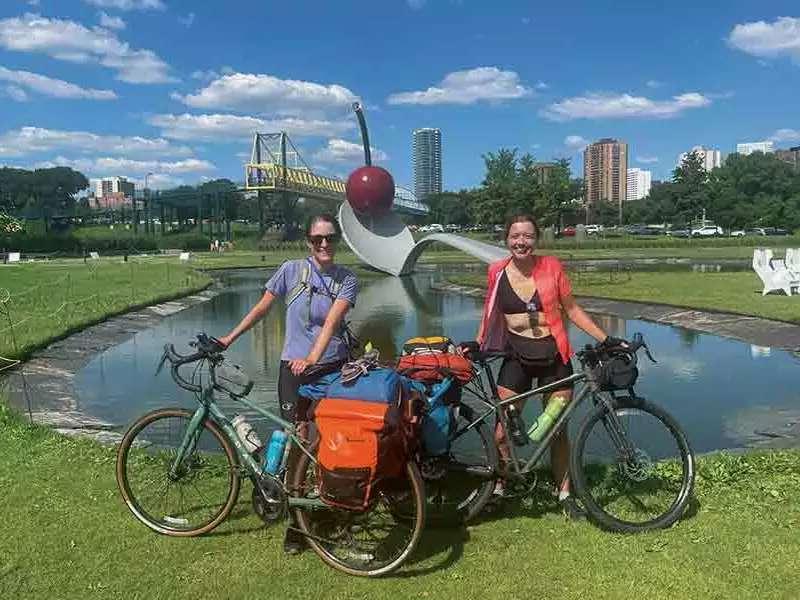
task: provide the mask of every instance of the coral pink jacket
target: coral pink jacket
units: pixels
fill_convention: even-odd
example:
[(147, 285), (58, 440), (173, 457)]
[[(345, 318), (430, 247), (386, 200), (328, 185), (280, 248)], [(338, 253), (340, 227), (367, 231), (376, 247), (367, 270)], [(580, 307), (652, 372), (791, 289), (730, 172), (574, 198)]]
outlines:
[[(535, 280), (548, 326), (555, 340), (559, 353), (566, 365), (573, 353), (561, 315), (561, 299), (572, 294), (571, 284), (559, 260), (552, 256), (536, 256), (532, 276)], [(482, 319), (482, 331), (481, 350), (505, 351), (507, 335), (507, 327), (504, 319), (497, 306), (496, 299), (498, 284), (501, 274), (511, 260), (510, 256), (490, 264), (488, 271), (488, 284)]]

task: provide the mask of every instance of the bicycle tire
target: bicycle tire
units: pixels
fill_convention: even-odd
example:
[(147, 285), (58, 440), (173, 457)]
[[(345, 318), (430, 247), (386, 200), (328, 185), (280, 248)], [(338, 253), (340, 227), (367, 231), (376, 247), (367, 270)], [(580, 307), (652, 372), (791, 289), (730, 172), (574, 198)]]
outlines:
[[(228, 492), (219, 509), (201, 524), (188, 529), (171, 526), (163, 521), (159, 521), (149, 514), (132, 490), (129, 479), (128, 466), (132, 448), (137, 444), (137, 436), (150, 425), (162, 419), (177, 418), (189, 421), (195, 413), (181, 408), (166, 408), (155, 410), (144, 415), (134, 422), (125, 434), (117, 452), (116, 467), (116, 478), (119, 490), (126, 505), (136, 518), (150, 529), (164, 535), (176, 537), (191, 537), (204, 534), (212, 530), (225, 520), (235, 506), (240, 489), (239, 458), (224, 432), (212, 421), (208, 419), (201, 425), (219, 444), (224, 454), (229, 475), (228, 480)], [(138, 444), (147, 447), (149, 443), (142, 439)]]
[[(424, 530), (426, 506), (423, 480), (416, 464), (410, 460), (406, 465), (406, 472), (413, 497), (414, 515), (414, 523), (411, 537), (401, 552), (388, 563), (377, 568), (360, 568), (347, 562), (324, 547), (310, 531), (309, 516), (315, 510), (307, 511), (297, 507), (293, 509), (296, 524), (311, 548), (324, 562), (333, 568), (351, 575), (365, 577), (379, 577), (393, 572), (403, 564), (415, 549)], [(296, 464), (293, 471), (287, 479), (292, 482), (290, 488), (295, 495), (306, 489), (313, 489), (314, 484), (306, 481), (308, 473), (314, 473), (315, 469), (309, 456), (303, 453)], [(353, 511), (338, 511), (334, 509), (327, 509), (333, 512), (339, 512), (345, 515)], [(310, 453), (315, 455), (315, 448), (311, 448)]]
[[(444, 504), (437, 500), (435, 504), (432, 499), (436, 497), (437, 486), (439, 486), (439, 497), (441, 497), (441, 488), (454, 488), (453, 483), (433, 478), (427, 478), (423, 475), (426, 485), (426, 490), (428, 497), (428, 504), (427, 521), (434, 523), (447, 518), (449, 514), (454, 513), (465, 523), (469, 522), (479, 514), (491, 498), (496, 482), (496, 478), (487, 479), (474, 489), (470, 490), (463, 499), (448, 503), (455, 506), (452, 510), (442, 509)], [(475, 451), (486, 455), (481, 457), (482, 465), (494, 473), (498, 473), (499, 463), (498, 452), (493, 433), (484, 421), (472, 427), (478, 436), (482, 450)], [(473, 410), (465, 404), (459, 404), (458, 419), (467, 425), (473, 421)], [(452, 445), (449, 456), (451, 463), (454, 456)], [(446, 460), (443, 468), (448, 469)]]
[(587, 450), (587, 441), (593, 429), (603, 418), (607, 411), (606, 406), (600, 406), (588, 414), (581, 425), (570, 456), (570, 469), (572, 481), (576, 494), (584, 505), (590, 519), (605, 530), (624, 533), (636, 533), (669, 527), (681, 517), (687, 506), (693, 492), (695, 475), (695, 462), (693, 453), (687, 437), (673, 417), (663, 409), (642, 399), (621, 398), (615, 401), (614, 410), (618, 417), (624, 415), (628, 411), (637, 411), (651, 415), (667, 429), (678, 450), (682, 472), (680, 489), (668, 509), (654, 518), (641, 522), (633, 522), (618, 518), (603, 509), (597, 501), (589, 486), (583, 459), (584, 454)]

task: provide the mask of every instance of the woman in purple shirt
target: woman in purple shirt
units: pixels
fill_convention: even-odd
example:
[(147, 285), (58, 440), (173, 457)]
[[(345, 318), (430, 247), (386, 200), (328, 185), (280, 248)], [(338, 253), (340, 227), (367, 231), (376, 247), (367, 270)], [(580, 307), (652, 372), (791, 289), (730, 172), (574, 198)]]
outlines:
[[(336, 245), (340, 237), (339, 225), (331, 215), (323, 214), (312, 217), (306, 229), (307, 245), (311, 255), (304, 259), (287, 261), (277, 270), (265, 285), (265, 291), (261, 299), (229, 334), (219, 339), (226, 348), (266, 314), (278, 296), (286, 300), (286, 335), (281, 357), (278, 384), (278, 392), (281, 414), (286, 420), (303, 423), (307, 418), (308, 402), (298, 396), (298, 387), (312, 379), (340, 368), (349, 356), (349, 349), (343, 326), (344, 315), (355, 304), (357, 293), (357, 279), (351, 271), (334, 264)], [(298, 553), (302, 548), (303, 538), (291, 527), (287, 532), (284, 548), (287, 553)], [(299, 434), (305, 435), (305, 427), (301, 424)], [(309, 367), (314, 367), (312, 376), (307, 374)]]

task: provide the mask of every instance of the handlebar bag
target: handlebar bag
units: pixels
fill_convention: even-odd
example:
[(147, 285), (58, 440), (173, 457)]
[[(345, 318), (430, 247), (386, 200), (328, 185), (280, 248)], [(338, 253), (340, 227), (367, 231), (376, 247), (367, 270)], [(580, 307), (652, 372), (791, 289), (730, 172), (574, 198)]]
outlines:
[(402, 476), (411, 452), (411, 441), (409, 437), (408, 393), (401, 383), (400, 376), (390, 369), (376, 369), (367, 373), (351, 385), (336, 382), (329, 387), (326, 397), (319, 401), (312, 412), (319, 435), (317, 471), (321, 500), (332, 506), (359, 511), (368, 509), (376, 489), (384, 482)]
[(628, 390), (634, 386), (638, 377), (638, 370), (635, 355), (627, 352), (620, 352), (612, 355), (606, 360), (601, 363), (600, 370), (600, 389), (607, 391), (622, 390)]

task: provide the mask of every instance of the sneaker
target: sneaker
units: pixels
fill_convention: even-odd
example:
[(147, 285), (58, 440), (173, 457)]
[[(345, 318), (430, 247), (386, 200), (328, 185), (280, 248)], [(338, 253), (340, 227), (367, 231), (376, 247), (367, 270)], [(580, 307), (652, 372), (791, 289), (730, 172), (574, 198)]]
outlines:
[(283, 546), (284, 552), (289, 555), (295, 555), (299, 554), (305, 550), (307, 546), (306, 538), (299, 532), (290, 526), (286, 533)]
[(582, 520), (586, 519), (586, 512), (571, 495), (559, 500), (559, 504), (565, 516), (570, 520)]

